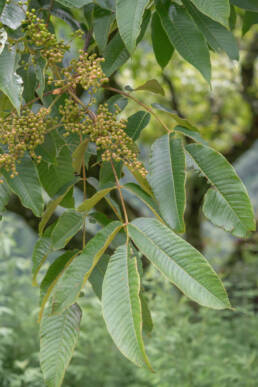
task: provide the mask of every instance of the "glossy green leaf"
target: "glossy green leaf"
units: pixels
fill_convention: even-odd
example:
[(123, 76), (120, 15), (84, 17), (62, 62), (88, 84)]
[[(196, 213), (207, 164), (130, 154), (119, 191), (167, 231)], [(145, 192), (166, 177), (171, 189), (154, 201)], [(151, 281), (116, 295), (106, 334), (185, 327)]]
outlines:
[(209, 144), (204, 140), (198, 132), (194, 132), (194, 131), (188, 129), (181, 126), (177, 126), (173, 128), (175, 131), (180, 133), (189, 138), (190, 138), (196, 142), (201, 143), (205, 145)]
[(210, 18), (226, 26), (228, 26), (228, 21), (230, 13), (230, 7), (229, 0), (214, 0), (210, 1), (204, 0), (191, 0), (194, 5), (198, 8), (200, 12), (206, 15)]
[(152, 147), (150, 162), (150, 173), (148, 179), (159, 206), (160, 212), (163, 218), (171, 228), (178, 232), (184, 232), (185, 191), (185, 156), (182, 141), (181, 139), (174, 139), (172, 134), (167, 134), (155, 141)]
[(242, 35), (245, 35), (250, 29), (253, 25), (258, 24), (258, 12), (256, 12), (246, 11), (243, 18)]
[(183, 0), (183, 2), (186, 6), (191, 15), (199, 28), (202, 32), (206, 39), (208, 43), (214, 50), (218, 52), (225, 51), (231, 60), (239, 60), (239, 55), (237, 42), (233, 34), (227, 28), (198, 11), (198, 9), (194, 6), (190, 0)]
[(156, 59), (158, 63), (161, 67), (162, 68), (166, 67), (166, 66), (170, 60), (174, 51), (174, 48), (162, 26), (160, 19), (157, 12), (155, 12), (152, 17), (151, 30), (152, 43), (153, 49)]
[(87, 139), (86, 139), (78, 145), (78, 146), (75, 150), (72, 155), (72, 165), (75, 172), (80, 173), (80, 171), (82, 167), (84, 159), (84, 155), (88, 145), (89, 140)]
[(132, 138), (135, 142), (139, 137), (140, 135), (142, 130), (149, 124), (151, 118), (150, 113), (149, 113), (145, 111), (139, 111), (129, 117), (127, 122), (127, 126), (125, 130), (128, 136)]
[(18, 73), (21, 77), (23, 81), (23, 93), (22, 95), (26, 103), (34, 99), (35, 95), (35, 91), (37, 83), (34, 66), (29, 66), (26, 70), (22, 67), (17, 70)]
[(159, 209), (156, 201), (150, 196), (138, 185), (134, 183), (126, 183), (122, 188), (132, 193), (142, 201), (153, 213), (162, 223), (162, 219), (160, 216)]
[(116, 0), (116, 16), (120, 35), (125, 44), (126, 47), (131, 54), (136, 47), (136, 42), (138, 37), (140, 33), (140, 29), (143, 17), (144, 11), (148, 3), (148, 0)]
[(176, 114), (170, 109), (162, 105), (157, 103), (153, 103), (152, 106), (154, 108), (167, 113), (181, 126), (186, 128), (192, 131), (194, 131), (198, 132), (198, 128), (194, 126), (193, 124), (186, 119), (180, 117)]
[(102, 67), (104, 72), (108, 77), (111, 75), (119, 68), (128, 60), (130, 56), (118, 31), (112, 38), (108, 44), (104, 52), (104, 56), (105, 60)]
[(0, 56), (0, 89), (9, 99), (12, 104), (19, 113), (20, 111), (21, 103), (23, 88), (23, 83), (22, 79), (16, 72), (16, 65), (17, 67), (16, 58), (16, 51), (14, 47), (10, 48), (6, 46), (5, 47)]
[(96, 266), (94, 268), (89, 278), (89, 282), (90, 282), (95, 293), (100, 300), (101, 300), (102, 296), (102, 288), (104, 277), (107, 267), (110, 257), (106, 254), (104, 254), (98, 262)]
[(172, 230), (155, 219), (139, 218), (132, 222), (128, 227), (130, 236), (137, 247), (156, 267), (163, 275), (173, 283), (188, 297), (201, 305), (216, 309), (230, 308), (230, 304), (225, 290), (220, 280), (204, 256), (187, 242), (174, 233)]
[[(208, 205), (206, 198), (205, 213), (212, 222), (213, 220), (209, 215), (214, 213), (213, 205), (218, 206), (219, 211), (218, 211), (214, 219), (214, 224), (219, 224), (227, 229), (233, 227), (232, 232), (243, 233), (243, 235), (247, 235), (248, 231), (254, 231), (256, 227), (252, 206), (245, 187), (237, 175), (234, 169), (226, 159), (221, 154), (209, 147), (199, 144), (191, 144), (186, 146), (187, 151), (190, 155), (200, 170), (202, 174), (206, 176), (209, 182), (218, 192), (223, 197), (224, 201), (218, 196), (212, 206)], [(209, 199), (212, 194), (210, 193), (208, 197)], [(241, 231), (240, 229), (239, 222), (241, 225)]]
[(110, 334), (114, 342), (118, 348), (127, 358), (140, 367), (146, 366), (151, 369), (151, 366), (145, 352), (142, 334), (142, 316), (140, 296), (140, 277), (137, 268), (137, 264), (136, 257), (129, 256), (129, 249), (127, 245), (119, 246), (111, 257), (104, 278), (102, 292), (102, 296), (103, 316)]
[(36, 280), (38, 272), (46, 260), (48, 255), (49, 255), (52, 250), (51, 240), (50, 238), (46, 236), (41, 236), (37, 241), (34, 247), (32, 258), (33, 265), (32, 270), (33, 278), (32, 282), (35, 287), (37, 284), (37, 280)]
[(169, 0), (155, 0), (156, 8), (160, 18), (163, 27), (171, 43), (182, 57), (198, 69), (205, 79), (210, 83), (211, 75), (211, 67), (208, 47), (204, 39), (202, 34), (186, 10), (186, 9), (173, 3)]
[(164, 91), (162, 87), (159, 82), (155, 79), (150, 79), (152, 80), (149, 80), (142, 85), (141, 85), (134, 90), (137, 91), (141, 91), (139, 90), (145, 91), (149, 91), (153, 93), (162, 95), (163, 96), (165, 95)]
[(10, 174), (3, 170), (2, 172), (8, 185), (13, 192), (19, 197), (24, 207), (31, 209), (35, 216), (39, 217), (42, 215), (44, 207), (44, 202), (42, 194), (42, 191), (36, 167), (32, 161), (29, 157), (24, 157), (19, 165), (17, 163), (17, 168), (18, 175), (13, 178), (10, 177)]
[(91, 197), (88, 199), (84, 200), (84, 202), (76, 209), (80, 212), (84, 212), (87, 213), (102, 199), (116, 187), (112, 187), (110, 188), (103, 189), (97, 192)]
[(109, 224), (98, 232), (87, 244), (85, 248), (80, 255), (77, 256), (67, 268), (59, 280), (54, 295), (53, 309), (54, 313), (61, 313), (66, 308), (75, 302), (91, 273), (101, 257), (123, 225), (118, 220)]
[(0, 21), (5, 25), (14, 30), (21, 26), (22, 23), (25, 18), (25, 13), (27, 9), (27, 4), (26, 0), (11, 0), (8, 2), (6, 2), (3, 10), (1, 14)]
[(108, 40), (110, 29), (113, 22), (115, 18), (115, 16), (111, 11), (99, 7), (95, 7), (94, 10), (93, 29), (96, 41), (100, 52), (102, 52), (105, 50)]
[(257, 0), (230, 0), (232, 4), (233, 4), (241, 8), (252, 11), (257, 12), (258, 12), (258, 4)]
[(91, 3), (93, 3), (93, 1), (91, 0), (56, 0), (56, 1), (64, 6), (68, 7), (69, 8), (82, 8), (82, 7)]
[(46, 311), (40, 326), (40, 363), (44, 378), (47, 387), (61, 387), (65, 372), (69, 364), (79, 337), (80, 321), (81, 321), (82, 313), (80, 308), (76, 303), (63, 312), (61, 315), (56, 316), (48, 315), (50, 311)]
[(62, 249), (69, 241), (81, 228), (83, 224), (83, 216), (79, 213), (73, 210), (68, 210), (59, 217), (57, 222), (51, 234), (51, 238), (52, 244), (54, 250)]

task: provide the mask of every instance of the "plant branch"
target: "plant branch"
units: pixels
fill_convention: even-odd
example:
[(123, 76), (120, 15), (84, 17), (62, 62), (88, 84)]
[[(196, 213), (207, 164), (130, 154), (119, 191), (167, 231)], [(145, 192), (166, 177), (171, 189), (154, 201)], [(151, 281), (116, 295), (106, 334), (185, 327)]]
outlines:
[(124, 214), (125, 221), (125, 225), (127, 226), (129, 222), (126, 208), (124, 199), (122, 193), (121, 189), (121, 185), (120, 185), (118, 177), (114, 166), (112, 160), (111, 161), (111, 165), (114, 175), (116, 183), (117, 190), (118, 190), (122, 206)]

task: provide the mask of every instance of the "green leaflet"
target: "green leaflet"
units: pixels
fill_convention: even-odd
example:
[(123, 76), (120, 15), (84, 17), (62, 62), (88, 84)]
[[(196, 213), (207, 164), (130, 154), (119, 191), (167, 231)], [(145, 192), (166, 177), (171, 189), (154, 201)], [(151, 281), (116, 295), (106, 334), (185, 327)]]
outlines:
[(155, 200), (150, 196), (138, 185), (134, 183), (128, 183), (121, 187), (124, 189), (132, 193), (136, 196), (143, 202), (145, 203), (145, 204), (162, 223), (162, 220), (159, 213), (159, 209), (157, 204)]
[(230, 14), (230, 7), (229, 0), (214, 0), (210, 1), (202, 0), (191, 0), (191, 1), (199, 10), (201, 12), (209, 17), (214, 20), (226, 26), (228, 26), (228, 21)]
[(157, 268), (161, 273), (173, 283), (188, 297), (201, 305), (216, 309), (230, 308), (230, 304), (225, 290), (220, 280), (206, 259), (193, 247), (183, 239), (178, 236), (170, 229), (155, 219), (142, 218), (138, 218), (128, 225), (128, 230), (131, 238), (138, 248)]
[(92, 0), (57, 0), (57, 2), (69, 8), (82, 8), (84, 6), (93, 2)]
[(76, 257), (66, 269), (57, 284), (53, 299), (53, 313), (60, 313), (75, 302), (79, 295), (82, 288), (85, 284), (91, 273), (101, 257), (123, 225), (119, 221), (114, 221), (99, 231), (87, 244), (85, 248), (80, 255)]
[(253, 25), (258, 24), (258, 12), (254, 12), (246, 11), (243, 20), (242, 33), (243, 37), (250, 29)]
[(148, 0), (116, 0), (116, 17), (119, 30), (121, 37), (123, 40), (127, 49), (132, 54), (136, 46), (137, 39), (140, 33), (140, 29), (143, 17), (144, 11), (148, 3)]
[(41, 187), (37, 170), (31, 158), (26, 156), (21, 161), (16, 167), (18, 175), (13, 178), (10, 177), (10, 173), (7, 173), (4, 169), (2, 172), (8, 185), (13, 192), (19, 197), (24, 207), (31, 209), (35, 216), (40, 217), (42, 214), (44, 207), (44, 202), (42, 194), (42, 189)]
[[(210, 216), (214, 213), (214, 205), (218, 206), (219, 210), (214, 218), (214, 223), (226, 229), (231, 229), (233, 234), (235, 232), (245, 235), (250, 231), (255, 230), (255, 222), (253, 210), (245, 187), (237, 175), (234, 169), (226, 159), (218, 152), (207, 146), (199, 144), (191, 144), (186, 146), (186, 149), (200, 170), (223, 198), (222, 200), (217, 194), (216, 198), (211, 192), (206, 199), (205, 208), (205, 214), (213, 223), (213, 217)], [(208, 199), (213, 195), (213, 199), (216, 200), (214, 204)]]
[(14, 47), (10, 48), (9, 49), (6, 45), (0, 56), (0, 89), (9, 99), (12, 104), (16, 109), (19, 114), (20, 110), (22, 97), (23, 87), (23, 83), (22, 79), (16, 72), (16, 51)]
[(222, 50), (226, 52), (229, 57), (233, 60), (239, 60), (239, 55), (237, 42), (233, 35), (231, 31), (230, 31), (222, 25), (213, 20), (199, 12), (193, 5), (190, 0), (183, 0), (183, 2), (187, 8), (197, 25), (204, 35), (208, 43), (215, 51), (219, 52)]
[(230, 0), (232, 4), (233, 4), (241, 8), (252, 11), (257, 12), (258, 12), (258, 5), (257, 0)]
[(5, 206), (6, 206), (9, 200), (11, 192), (10, 191), (6, 183), (4, 182), (0, 184), (0, 214), (5, 210)]
[(152, 80), (149, 80), (135, 89), (133, 90), (138, 91), (142, 90), (145, 91), (150, 91), (150, 92), (164, 96), (165, 94), (163, 89), (159, 82), (155, 79), (150, 79)]
[(112, 24), (115, 18), (114, 14), (110, 11), (99, 7), (95, 7), (94, 10), (93, 29), (96, 41), (100, 52), (104, 51), (108, 41), (109, 32)]
[(137, 170), (130, 168), (128, 168), (130, 172), (134, 177), (141, 187), (146, 193), (152, 197), (153, 197), (153, 194), (150, 186), (146, 178), (141, 175)]
[(61, 387), (65, 372), (73, 355), (74, 349), (77, 343), (79, 336), (80, 323), (82, 315), (80, 307), (76, 304), (74, 304), (63, 312), (62, 314), (57, 316), (49, 315), (49, 310), (45, 311), (40, 327), (40, 363), (45, 381), (47, 387)]
[(151, 117), (150, 113), (149, 113), (145, 111), (138, 111), (132, 115), (128, 118), (126, 131), (127, 135), (133, 139), (135, 142), (139, 137), (140, 135), (142, 130), (147, 126), (149, 122)]
[(72, 165), (75, 172), (80, 173), (81, 168), (82, 168), (85, 152), (87, 148), (89, 140), (87, 139), (86, 139), (78, 145), (78, 146), (75, 150), (72, 155)]
[(137, 262), (136, 257), (129, 257), (128, 245), (124, 245), (117, 248), (110, 260), (105, 275), (103, 283), (102, 296), (103, 316), (110, 334), (114, 342), (118, 348), (127, 358), (140, 367), (145, 366), (152, 370), (150, 363), (145, 352), (142, 336), (142, 322), (141, 303), (139, 294), (140, 292), (140, 277), (137, 268)]
[(188, 13), (185, 8), (179, 6), (169, 0), (155, 0), (156, 8), (160, 18), (163, 27), (171, 43), (182, 57), (198, 69), (205, 79), (210, 83), (211, 75), (211, 67), (208, 47), (204, 39), (202, 34), (197, 27)]
[(115, 188), (116, 187), (113, 187), (109, 188), (103, 189), (97, 192), (91, 197), (88, 199), (84, 200), (84, 201), (77, 209), (77, 211), (82, 212), (88, 213), (96, 204)]
[(44, 263), (47, 257), (50, 253), (52, 250), (51, 242), (50, 238), (46, 236), (42, 236), (42, 237), (38, 239), (34, 247), (32, 258), (33, 265), (32, 270), (33, 278), (32, 282), (35, 287), (37, 284), (37, 282), (36, 278), (38, 273), (40, 269)]
[(158, 63), (161, 67), (162, 68), (166, 67), (166, 66), (170, 60), (174, 51), (174, 47), (173, 46), (170, 42), (167, 35), (162, 26), (159, 16), (157, 12), (155, 12), (152, 17), (151, 29), (151, 33), (153, 49), (156, 59)]
[(205, 145), (209, 144), (204, 140), (198, 132), (195, 132), (185, 128), (181, 126), (177, 126), (173, 128), (175, 131), (180, 133), (187, 137), (192, 139), (193, 140), (198, 143), (201, 143)]
[(62, 214), (58, 219), (56, 224), (51, 234), (51, 240), (53, 249), (56, 250), (62, 249), (69, 241), (81, 228), (83, 224), (83, 215), (73, 210), (68, 210)]
[(174, 139), (172, 134), (167, 134), (155, 141), (153, 145), (150, 160), (150, 173), (148, 179), (159, 206), (160, 212), (163, 218), (171, 228), (178, 232), (184, 232), (184, 223), (185, 199), (185, 158), (183, 146), (181, 139)]
[(90, 275), (89, 280), (95, 293), (100, 300), (101, 300), (102, 296), (102, 288), (104, 277), (107, 267), (110, 257), (106, 254), (104, 254), (98, 262)]

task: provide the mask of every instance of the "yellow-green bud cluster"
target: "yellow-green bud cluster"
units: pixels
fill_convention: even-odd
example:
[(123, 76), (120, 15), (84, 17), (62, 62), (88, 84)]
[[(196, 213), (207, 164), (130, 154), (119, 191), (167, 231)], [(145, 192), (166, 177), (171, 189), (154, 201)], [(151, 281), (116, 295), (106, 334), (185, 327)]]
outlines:
[(50, 124), (53, 121), (47, 117), (49, 110), (43, 107), (37, 113), (33, 113), (30, 109), (24, 108), (20, 116), (16, 113), (11, 113), (7, 118), (0, 118), (0, 143), (8, 148), (4, 153), (0, 153), (0, 168), (3, 168), (8, 171), (11, 171), (11, 177), (17, 176), (16, 165), (16, 161), (23, 157), (25, 151), (29, 152), (30, 156), (40, 162), (41, 157), (35, 154), (35, 149), (38, 145), (43, 143)]
[(26, 13), (26, 21), (25, 35), (27, 39), (28, 43), (33, 45), (40, 49), (40, 55), (47, 60), (48, 64), (51, 65), (62, 61), (65, 51), (70, 48), (62, 41), (58, 42), (55, 35), (49, 32), (47, 26), (43, 20), (36, 15), (36, 11), (33, 9)]
[(97, 149), (103, 151), (102, 156), (102, 161), (121, 161), (128, 167), (139, 171), (145, 177), (147, 173), (141, 162), (137, 160), (137, 150), (133, 140), (125, 133), (126, 125), (126, 121), (122, 120), (118, 121), (116, 117), (119, 110), (116, 111), (115, 114), (109, 111), (107, 104), (100, 105), (94, 120), (93, 120), (76, 104), (72, 101), (68, 100), (63, 108), (59, 109), (63, 117), (62, 119), (67, 136), (71, 133), (76, 133), (79, 135), (88, 135), (91, 141), (96, 143)]
[(103, 58), (98, 58), (95, 54), (89, 55), (81, 49), (80, 54), (78, 59), (73, 59), (68, 67), (66, 67), (63, 71), (64, 80), (57, 80), (54, 84), (58, 87), (68, 85), (72, 88), (75, 89), (78, 84), (79, 84), (86, 90), (93, 94), (99, 89), (104, 82), (108, 81), (108, 78), (104, 74), (102, 69), (101, 64), (104, 60)]

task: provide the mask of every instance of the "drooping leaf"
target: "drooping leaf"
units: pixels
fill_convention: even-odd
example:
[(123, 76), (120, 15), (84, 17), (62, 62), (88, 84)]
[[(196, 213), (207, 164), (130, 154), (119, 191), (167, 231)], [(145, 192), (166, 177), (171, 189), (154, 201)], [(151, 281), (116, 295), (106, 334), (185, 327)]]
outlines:
[(38, 272), (46, 260), (47, 257), (50, 253), (52, 251), (51, 240), (50, 238), (46, 236), (41, 236), (37, 241), (34, 247), (32, 258), (33, 265), (32, 270), (33, 278), (32, 282), (35, 287), (37, 284), (37, 280), (36, 280)]
[(151, 117), (149, 112), (144, 111), (139, 111), (129, 117), (127, 123), (126, 131), (127, 135), (133, 139), (135, 142), (139, 137), (140, 135), (142, 130), (147, 126), (149, 122)]
[(16, 72), (16, 51), (14, 47), (10, 48), (5, 46), (0, 56), (0, 89), (9, 99), (12, 104), (19, 113), (20, 111), (21, 103), (23, 88), (23, 83), (22, 79)]
[(88, 199), (84, 200), (84, 201), (77, 209), (77, 211), (82, 212), (88, 213), (96, 204), (115, 188), (116, 187), (113, 187), (109, 188), (103, 189), (97, 192), (91, 197)]
[(111, 75), (119, 68), (128, 60), (130, 56), (119, 33), (120, 32), (117, 32), (110, 41), (106, 47), (104, 54), (105, 62), (104, 62), (102, 67), (104, 72), (108, 77)]
[(79, 336), (80, 323), (82, 315), (80, 307), (76, 304), (74, 304), (63, 312), (62, 314), (57, 316), (49, 315), (50, 310), (47, 310), (44, 315), (40, 327), (40, 363), (46, 385), (49, 387), (61, 387), (65, 372), (73, 355), (74, 349), (77, 343)]
[(145, 297), (142, 290), (140, 292), (141, 307), (142, 311), (143, 329), (147, 334), (151, 333), (153, 329), (153, 323), (150, 311)]
[(118, 348), (127, 358), (140, 367), (146, 366), (152, 369), (144, 349), (144, 345), (142, 335), (142, 316), (140, 296), (140, 277), (137, 268), (137, 264), (136, 257), (130, 257), (127, 244), (117, 248), (110, 260), (104, 278), (102, 292), (102, 297), (103, 315), (109, 332), (114, 342)]
[(202, 34), (186, 10), (186, 9), (173, 3), (169, 0), (155, 0), (156, 8), (160, 18), (163, 27), (171, 43), (182, 57), (198, 69), (205, 79), (210, 83), (211, 75), (211, 67), (208, 47), (204, 39)]
[(219, 192), (214, 189), (209, 189), (206, 194), (204, 199), (203, 210), (205, 216), (214, 224), (219, 227), (223, 228), (237, 237), (242, 238), (246, 237), (247, 233), (246, 227), (242, 224), (240, 220), (229, 204)]
[(201, 305), (216, 309), (230, 308), (230, 304), (225, 290), (220, 280), (204, 256), (188, 243), (177, 235), (170, 229), (155, 219), (142, 218), (138, 218), (128, 225), (129, 233), (133, 241), (138, 248), (156, 267), (161, 273), (173, 283), (188, 297)]
[(0, 183), (0, 214), (5, 210), (5, 206), (6, 206), (9, 200), (11, 192), (6, 183), (7, 182), (4, 182)]
[(239, 60), (239, 54), (238, 49), (237, 42), (232, 33), (227, 28), (198, 11), (198, 9), (194, 6), (190, 0), (183, 0), (183, 2), (186, 6), (191, 15), (199, 28), (202, 32), (206, 39), (208, 43), (215, 51), (220, 52), (221, 50), (226, 52), (230, 59), (235, 60)]
[(246, 11), (244, 15), (243, 21), (242, 32), (243, 37), (250, 29), (253, 25), (258, 24), (258, 12), (256, 12)]
[(78, 146), (75, 150), (72, 155), (72, 165), (75, 172), (79, 173), (82, 167), (84, 158), (84, 155), (88, 145), (88, 139), (86, 139), (78, 145)]
[(166, 67), (166, 66), (170, 60), (174, 51), (174, 48), (162, 26), (160, 19), (157, 12), (155, 12), (152, 17), (151, 29), (151, 33), (153, 49), (156, 59), (158, 63), (161, 67), (162, 68)]
[(151, 188), (146, 178), (141, 175), (138, 171), (132, 168), (129, 168), (129, 170), (139, 184), (140, 186), (146, 193), (152, 197), (153, 197), (153, 193)]
[(89, 4), (93, 2), (92, 0), (57, 0), (57, 2), (69, 8), (82, 8), (84, 6)]
[(25, 18), (25, 13), (27, 9), (27, 4), (26, 0), (12, 0), (8, 2), (5, 2), (5, 5), (0, 18), (1, 23), (2, 23), (12, 29), (15, 30), (20, 26)]
[(73, 210), (68, 210), (59, 217), (57, 222), (51, 234), (52, 246), (54, 250), (62, 249), (69, 241), (81, 228), (83, 224), (83, 215)]
[(44, 202), (42, 194), (42, 191), (36, 167), (30, 158), (26, 156), (22, 159), (20, 164), (17, 164), (16, 170), (17, 168), (18, 175), (13, 178), (10, 177), (10, 173), (7, 173), (4, 169), (2, 172), (9, 187), (19, 198), (24, 207), (31, 209), (35, 216), (39, 217), (42, 215), (44, 207)]
[(183, 219), (185, 207), (185, 158), (183, 146), (181, 139), (174, 139), (172, 134), (167, 134), (155, 141), (152, 147), (150, 162), (150, 173), (148, 179), (159, 206), (160, 212), (163, 218), (171, 228), (178, 232), (184, 232), (184, 219)]
[(53, 308), (54, 313), (61, 313), (66, 308), (74, 303), (78, 297), (82, 289), (94, 268), (117, 233), (118, 233), (122, 226), (120, 222), (116, 221), (109, 224), (95, 235), (87, 244), (81, 255), (78, 255), (67, 268), (59, 280), (55, 290)]
[(241, 8), (252, 11), (257, 12), (258, 12), (258, 4), (257, 0), (230, 0), (232, 4), (233, 4)]
[[(215, 224), (219, 224), (227, 229), (229, 227), (233, 227), (232, 232), (243, 233), (244, 236), (250, 231), (255, 231), (255, 223), (253, 210), (245, 187), (237, 175), (234, 169), (226, 159), (221, 154), (209, 147), (199, 144), (191, 144), (186, 146), (187, 151), (190, 155), (200, 170), (207, 178), (210, 184), (215, 187), (224, 200), (222, 200), (217, 196), (215, 203), (208, 202), (213, 207), (209, 207), (206, 200), (205, 213), (212, 222), (213, 220), (209, 215), (214, 213), (213, 205), (217, 205), (219, 210), (214, 218)], [(213, 194), (209, 193), (208, 199), (212, 195), (214, 200), (215, 198)]]
[[(115, 183), (115, 178), (113, 170), (110, 162), (103, 162), (100, 169), (99, 180), (99, 187), (97, 188), (96, 186), (96, 189), (101, 189), (114, 187)], [(122, 165), (123, 166), (121, 162), (113, 162), (114, 167), (116, 171), (118, 178), (120, 178), (122, 169)]]
[(176, 114), (170, 109), (162, 105), (157, 103), (153, 103), (152, 106), (153, 107), (158, 110), (168, 113), (179, 125), (188, 129), (192, 131), (194, 131), (198, 132), (198, 128), (193, 125), (186, 119), (180, 117)]
[(135, 50), (136, 44), (137, 39), (140, 33), (140, 29), (144, 12), (145, 9), (148, 3), (148, 0), (129, 0), (131, 1), (123, 0), (116, 0), (116, 16), (119, 30), (121, 37), (124, 42), (126, 47), (131, 54)]
[(158, 206), (155, 200), (150, 196), (138, 185), (134, 183), (126, 183), (122, 188), (132, 193), (145, 203), (145, 204), (162, 223), (162, 221), (160, 215)]
[(17, 70), (18, 73), (21, 77), (23, 81), (23, 95), (22, 95), (26, 103), (34, 99), (35, 95), (35, 91), (37, 82), (34, 68), (33, 66), (29, 66), (26, 70), (22, 67)]
[(137, 91), (141, 90), (145, 91), (149, 91), (153, 93), (162, 95), (163, 96), (165, 95), (164, 91), (162, 87), (159, 82), (155, 79), (150, 79), (152, 80), (149, 80), (142, 85), (141, 85), (134, 90)]
[(100, 52), (104, 52), (105, 49), (107, 44), (111, 25), (113, 22), (115, 18), (114, 14), (110, 11), (106, 9), (104, 9), (100, 7), (95, 7), (94, 10), (93, 29), (96, 41)]
[(102, 294), (102, 288), (104, 277), (107, 267), (110, 257), (106, 254), (104, 254), (94, 268), (89, 278), (89, 280), (95, 293), (100, 300), (101, 300)]
[(204, 140), (198, 132), (195, 132), (185, 128), (181, 126), (177, 126), (173, 129), (177, 132), (181, 133), (185, 136), (189, 138), (190, 138), (196, 142), (201, 143), (205, 145), (209, 144)]
[(202, 0), (191, 0), (194, 5), (198, 8), (200, 12), (206, 15), (210, 18), (226, 26), (228, 26), (228, 21), (230, 13), (230, 7), (229, 0), (214, 0), (210, 1)]

